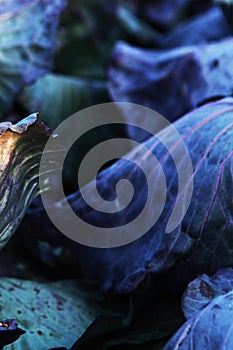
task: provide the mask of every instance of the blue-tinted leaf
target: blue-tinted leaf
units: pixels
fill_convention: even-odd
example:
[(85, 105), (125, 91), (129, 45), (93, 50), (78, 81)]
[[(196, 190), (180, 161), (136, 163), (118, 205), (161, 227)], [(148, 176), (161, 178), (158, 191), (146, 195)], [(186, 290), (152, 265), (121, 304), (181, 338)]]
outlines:
[(65, 0), (45, 0), (30, 0), (24, 1), (10, 0), (8, 1), (1, 1), (0, 18), (0, 33), (1, 37), (0, 42), (0, 116), (3, 116), (6, 111), (10, 108), (16, 97), (25, 84), (29, 84), (52, 68), (52, 64), (55, 42), (55, 37), (58, 21), (58, 17), (65, 4)]
[[(53, 246), (57, 245), (69, 250), (73, 268), (77, 262), (86, 278), (97, 281), (105, 289), (113, 289), (119, 293), (129, 293), (138, 288), (148, 288), (151, 280), (156, 279), (158, 274), (170, 272), (166, 279), (166, 288), (170, 290), (184, 287), (187, 281), (193, 279), (198, 272), (214, 273), (216, 269), (233, 264), (232, 227), (232, 220), (233, 206), (232, 202), (233, 182), (232, 170), (233, 150), (233, 99), (224, 99), (218, 102), (208, 104), (186, 115), (174, 124), (178, 131), (182, 135), (192, 160), (194, 181), (193, 195), (188, 211), (184, 218), (173, 232), (166, 234), (165, 229), (170, 216), (171, 210), (177, 198), (177, 178), (174, 173), (175, 167), (167, 149), (162, 144), (157, 142), (156, 134), (144, 144), (152, 150), (154, 155), (162, 165), (168, 186), (166, 203), (162, 214), (157, 222), (144, 236), (130, 244), (121, 247), (109, 249), (98, 249), (82, 246), (68, 239), (54, 228), (49, 221), (43, 209), (38, 208), (27, 216), (23, 229), (24, 233), (33, 229), (33, 239), (26, 233), (26, 240), (33, 251), (41, 256), (37, 241), (47, 241)], [(140, 147), (131, 153), (131, 162), (120, 160), (112, 167), (99, 174), (97, 181), (99, 192), (103, 191), (105, 200), (111, 200), (115, 192), (115, 185), (121, 179), (128, 179), (134, 186), (134, 198), (129, 206), (119, 213), (114, 215), (94, 210), (85, 203), (79, 191), (69, 197), (72, 208), (80, 217), (97, 226), (114, 227), (127, 223), (139, 213), (144, 204), (144, 199), (147, 192), (147, 183), (134, 161), (144, 159), (144, 152)], [(86, 188), (91, 199), (95, 199), (95, 182), (91, 182)], [(152, 174), (155, 170), (148, 161), (147, 165)], [(148, 213), (153, 213), (155, 208), (151, 205)], [(156, 179), (152, 190), (156, 191)], [(168, 137), (165, 130), (161, 132)]]
[(198, 44), (204, 44), (211, 41), (216, 41), (232, 35), (232, 31), (221, 9), (217, 6), (209, 10), (209, 11), (191, 19), (188, 19), (178, 25), (169, 33), (164, 35), (159, 42), (159, 48), (167, 48), (181, 46), (188, 46)]
[[(48, 74), (37, 80), (37, 82), (25, 88), (20, 97), (20, 101), (25, 109), (31, 112), (39, 110), (43, 120), (51, 129), (55, 129), (63, 120), (76, 112), (87, 107), (100, 103), (107, 102), (108, 98), (107, 94), (106, 85), (103, 81), (96, 81), (85, 79), (81, 79), (60, 75)], [(45, 90), (46, 92), (46, 98), (45, 95)]]
[(211, 278), (205, 274), (190, 282), (184, 293), (182, 301), (182, 308), (185, 315), (187, 319), (193, 316), (195, 313), (200, 312), (200, 310), (210, 302), (217, 296), (228, 293), (233, 290), (233, 269), (229, 268), (218, 270), (216, 274), (211, 277)]
[[(29, 350), (33, 349), (42, 350), (58, 346), (62, 346), (70, 348), (72, 344), (86, 329), (101, 312), (100, 304), (98, 307), (98, 296), (96, 301), (85, 295), (83, 289), (79, 288), (77, 282), (73, 281), (65, 281), (53, 283), (40, 283), (29, 281), (5, 278), (1, 278), (0, 283), (1, 295), (0, 293), (1, 309), (1, 314), (10, 317), (14, 317), (18, 323), (26, 332), (25, 336), (18, 340), (14, 345), (13, 350)], [(13, 348), (10, 346), (5, 348), (11, 350)]]
[(15, 132), (20, 133), (20, 134), (25, 132), (28, 128), (28, 127), (36, 122), (38, 117), (38, 113), (34, 113), (32, 114), (20, 121), (15, 124), (10, 125), (9, 128), (11, 131)]
[(227, 268), (218, 271), (215, 275), (210, 278), (206, 275), (203, 275), (190, 283), (187, 288), (183, 297), (183, 309), (188, 320), (173, 337), (164, 348), (164, 350), (187, 350), (191, 349), (196, 350), (202, 349), (209, 350), (213, 349), (218, 350), (222, 349), (227, 350), (231, 350), (233, 345), (233, 332), (232, 328), (233, 306), (233, 269)]
[(201, 311), (187, 321), (184, 325), (166, 345), (163, 350), (187, 350), (191, 349), (196, 350), (202, 349), (209, 350), (218, 350), (222, 349), (227, 350), (231, 350), (233, 346), (232, 318), (233, 316), (233, 293), (232, 291), (227, 294), (216, 298)]
[(171, 121), (176, 119), (205, 101), (218, 97), (231, 96), (233, 88), (233, 67), (230, 63), (233, 49), (233, 39), (229, 38), (221, 41), (203, 46), (188, 46), (180, 48), (175, 48), (171, 50), (147, 50), (131, 46), (123, 42), (118, 42), (113, 51), (109, 71), (109, 87), (111, 95), (114, 101), (130, 102), (150, 107), (163, 115)]
[[(178, 0), (175, 2), (172, 0), (160, 0), (158, 1), (147, 1), (143, 2), (143, 6), (139, 3), (137, 8), (138, 12), (142, 16), (149, 22), (153, 23), (154, 26), (164, 30), (176, 25), (179, 20), (187, 16), (187, 12), (194, 14), (199, 11), (209, 7), (211, 2), (210, 0), (205, 1), (205, 2), (197, 0), (196, 1), (182, 0)], [(137, 6), (137, 1), (134, 1), (136, 4)]]

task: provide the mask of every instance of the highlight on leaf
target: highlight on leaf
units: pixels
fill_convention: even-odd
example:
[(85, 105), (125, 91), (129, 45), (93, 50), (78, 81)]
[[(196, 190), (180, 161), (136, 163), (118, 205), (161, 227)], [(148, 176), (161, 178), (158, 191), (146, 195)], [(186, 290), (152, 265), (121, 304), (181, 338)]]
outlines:
[(37, 120), (37, 114), (35, 113), (15, 124), (8, 122), (0, 123), (0, 248), (2, 248), (14, 233), (23, 217), (28, 206), (39, 192), (38, 185), (39, 166), (40, 160), (45, 144), (48, 139), (50, 134), (47, 127)]

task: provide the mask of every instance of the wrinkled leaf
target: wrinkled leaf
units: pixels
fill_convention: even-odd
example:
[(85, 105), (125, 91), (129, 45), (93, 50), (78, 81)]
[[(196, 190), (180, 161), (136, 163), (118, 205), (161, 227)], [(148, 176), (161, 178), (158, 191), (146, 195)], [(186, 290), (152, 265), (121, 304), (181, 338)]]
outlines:
[(233, 39), (231, 38), (219, 42), (213, 43), (203, 46), (190, 46), (168, 50), (149, 50), (133, 47), (123, 42), (117, 43), (112, 54), (111, 64), (109, 68), (109, 90), (114, 101), (129, 102), (146, 106), (155, 110), (163, 115), (171, 121), (176, 119), (205, 101), (218, 97), (231, 96), (233, 89), (233, 68), (231, 64), (233, 45)]
[(37, 115), (33, 114), (28, 117), (20, 121), (14, 125), (9, 122), (0, 123), (0, 205), (1, 209), (0, 216), (0, 247), (2, 248), (14, 233), (24, 215), (27, 208), (38, 193), (38, 184), (39, 164), (43, 149), (49, 137), (49, 131), (44, 125), (37, 120)]
[(233, 269), (229, 268), (218, 270), (211, 278), (205, 274), (202, 275), (193, 281), (189, 283), (188, 287), (187, 287), (183, 296), (182, 303), (182, 309), (184, 314), (187, 319), (193, 316), (198, 312), (216, 297), (227, 293), (233, 290)]
[(231, 350), (233, 345), (232, 316), (233, 318), (233, 292), (232, 288), (233, 284), (233, 269), (226, 269), (220, 270), (211, 278), (206, 275), (201, 276), (189, 284), (183, 297), (183, 308), (188, 320), (172, 338), (164, 348), (164, 350), (173, 350), (178, 349), (183, 350), (187, 350), (191, 348), (195, 350), (203, 349), (210, 350), (214, 349), (218, 350), (222, 349)]
[(65, 4), (65, 0), (46, 1), (38, 0), (19, 1), (13, 0), (8, 1), (1, 1), (0, 18), (0, 31), (1, 35), (0, 46), (0, 116), (2, 117), (7, 110), (11, 107), (16, 97), (25, 84), (29, 84), (42, 75), (51, 69), (52, 65), (55, 41), (55, 37), (58, 21), (58, 17)]
[[(176, 128), (183, 138), (192, 160), (194, 183), (193, 194), (189, 208), (184, 218), (173, 232), (166, 234), (165, 229), (170, 216), (171, 210), (177, 198), (177, 178), (174, 173), (175, 169), (173, 161), (169, 156), (169, 151), (157, 140), (156, 135), (144, 144), (151, 150), (162, 166), (168, 185), (165, 207), (157, 222), (144, 236), (130, 244), (121, 247), (109, 249), (99, 249), (82, 246), (66, 238), (52, 226), (42, 208), (32, 209), (26, 219), (22, 228), (29, 246), (40, 256), (36, 241), (47, 241), (53, 246), (62, 242), (62, 247), (70, 251), (71, 260), (76, 261), (87, 279), (98, 281), (102, 288), (109, 289), (113, 288), (117, 293), (130, 293), (136, 289), (146, 289), (155, 276), (170, 271), (165, 280), (167, 290), (181, 288), (199, 272), (213, 273), (216, 269), (232, 264), (232, 215), (233, 211), (232, 202), (233, 179), (232, 175), (233, 133), (232, 115), (233, 111), (233, 99), (224, 99), (218, 102), (208, 104), (188, 114), (175, 123)], [(94, 210), (87, 205), (79, 192), (75, 193), (69, 198), (72, 209), (83, 219), (96, 226), (105, 227), (115, 227), (127, 223), (135, 217), (144, 206), (147, 183), (134, 161), (139, 162), (144, 159), (144, 152), (140, 147), (132, 152), (130, 163), (122, 159), (98, 175), (97, 180), (98, 190), (104, 194), (104, 198), (111, 200), (115, 195), (115, 185), (121, 179), (127, 179), (134, 185), (134, 197), (130, 205), (118, 214), (107, 214), (103, 212)], [(156, 169), (150, 167), (150, 161), (146, 165), (150, 171), (154, 184), (153, 188), (156, 192)], [(95, 187), (95, 181), (86, 186), (90, 200), (95, 200), (95, 195), (90, 195)], [(169, 138), (165, 128), (161, 133)], [(153, 213), (155, 208), (151, 207), (148, 212)], [(33, 226), (33, 241), (30, 234)], [(64, 223), (69, 224), (64, 216)], [(64, 208), (62, 202), (58, 206)]]
[[(29, 126), (33, 124), (37, 121), (38, 115), (37, 113), (34, 113), (15, 124), (9, 123), (9, 129), (14, 132), (21, 134), (25, 132), (28, 128)], [(4, 133), (6, 131), (5, 127), (4, 129)], [(5, 123), (4, 124), (5, 126)]]
[(187, 321), (184, 325), (164, 348), (163, 350), (171, 350), (176, 349), (183, 350), (187, 350), (191, 348), (195, 350), (203, 349), (210, 350), (214, 349), (219, 350), (224, 348), (226, 350), (231, 350), (233, 346), (232, 321), (233, 313), (232, 305), (233, 299), (233, 293), (232, 291), (227, 294), (216, 298), (195, 316)]

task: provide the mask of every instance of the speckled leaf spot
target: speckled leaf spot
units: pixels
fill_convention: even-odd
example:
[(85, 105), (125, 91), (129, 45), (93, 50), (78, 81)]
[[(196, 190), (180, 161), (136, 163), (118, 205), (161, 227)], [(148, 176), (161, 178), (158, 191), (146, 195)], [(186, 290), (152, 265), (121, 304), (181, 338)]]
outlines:
[(40, 350), (54, 348), (58, 346), (68, 348), (79, 338), (95, 319), (102, 311), (99, 300), (94, 300), (93, 294), (85, 294), (85, 289), (79, 286), (78, 282), (74, 280), (70, 280), (50, 283), (39, 283), (32, 281), (12, 279), (10, 278), (1, 278), (0, 283), (0, 303), (4, 306), (0, 314), (9, 315), (16, 318), (19, 326), (25, 330), (26, 334), (15, 343), (13, 349), (16, 350), (36, 349)]

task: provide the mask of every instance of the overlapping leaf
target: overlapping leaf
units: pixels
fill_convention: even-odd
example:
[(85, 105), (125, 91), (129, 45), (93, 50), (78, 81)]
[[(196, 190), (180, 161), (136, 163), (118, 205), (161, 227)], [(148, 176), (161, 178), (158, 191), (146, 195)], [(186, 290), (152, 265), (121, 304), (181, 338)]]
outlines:
[[(177, 173), (168, 149), (159, 144), (156, 135), (145, 143), (146, 147), (151, 149), (161, 164), (168, 184), (166, 205), (160, 218), (147, 234), (127, 246), (107, 250), (84, 247), (68, 239), (52, 226), (38, 200), (30, 210), (21, 228), (24, 238), (19, 233), (0, 256), (0, 283), (1, 319), (12, 317), (28, 332), (14, 344), (6, 347), (10, 350), (49, 349), (95, 350), (118, 349), (158, 350), (184, 320), (180, 305), (180, 296), (185, 284), (200, 272), (213, 273), (217, 268), (233, 264), (232, 228), (233, 162), (233, 100), (229, 99), (205, 106), (186, 116), (175, 124), (187, 145), (193, 164), (194, 190), (189, 212), (171, 235), (164, 234), (167, 221), (176, 200), (177, 188)], [(0, 0), (0, 118), (13, 107), (15, 115), (22, 109), (32, 113), (38, 110), (42, 119), (53, 129), (69, 115), (85, 107), (108, 100), (105, 87), (106, 69), (110, 63), (110, 90), (114, 100), (129, 101), (151, 106), (172, 120), (209, 99), (232, 94), (232, 39), (206, 46), (189, 46), (226, 37), (232, 33), (219, 8), (215, 7), (198, 17), (190, 17), (211, 7), (214, 0), (185, 0), (141, 1), (71, 0), (64, 14), (56, 45), (55, 73), (49, 74), (55, 49), (55, 37), (59, 15), (66, 0)], [(50, 134), (34, 115), (14, 126), (11, 122), (0, 123), (0, 248), (7, 242), (21, 221), (29, 204), (38, 193), (38, 169), (41, 153)], [(182, 299), (182, 310), (188, 320), (164, 349), (221, 349), (232, 350), (233, 338), (231, 333), (233, 269), (224, 269), (210, 278), (205, 274), (190, 283)], [(146, 162), (153, 183), (153, 192), (159, 186), (154, 169), (140, 147), (130, 154), (131, 163), (121, 160), (97, 176), (98, 191), (108, 201), (116, 197), (116, 185), (123, 177), (132, 182), (135, 191), (133, 200), (125, 210), (115, 215), (97, 212), (85, 203), (79, 191), (68, 197), (73, 210), (85, 220), (94, 225), (108, 227), (125, 225), (141, 211), (147, 194), (147, 183), (133, 161)], [(99, 288), (133, 296), (128, 311), (128, 298), (111, 298), (100, 305), (100, 294), (89, 295), (74, 281), (43, 283), (5, 278), (6, 275), (45, 280), (80, 276), (96, 282)], [(119, 134), (107, 126), (103, 132), (96, 130), (73, 150), (76, 168), (85, 151), (90, 149), (94, 143)], [(14, 320), (0, 321), (0, 348), (11, 333), (13, 342), (21, 333)], [(73, 173), (65, 179), (65, 188), (73, 191), (77, 176), (76, 169), (66, 162), (64, 172)], [(230, 24), (232, 24), (232, 0), (221, 0), (222, 5)], [(90, 194), (95, 203), (94, 181), (83, 190)], [(117, 39), (125, 40), (128, 44), (118, 44), (111, 57), (112, 47)], [(128, 128), (132, 135), (140, 139), (138, 130)], [(157, 203), (149, 208), (149, 215), (154, 215)], [(188, 47), (163, 51), (159, 50), (178, 46)], [(148, 52), (147, 47), (157, 47), (156, 51)], [(63, 201), (53, 206), (62, 207)], [(28, 257), (26, 247), (30, 249)]]
[[(162, 165), (168, 184), (167, 199), (163, 212), (156, 224), (141, 238), (130, 244), (117, 248), (103, 250), (82, 246), (67, 239), (50, 225), (43, 208), (35, 210), (36, 216), (32, 212), (26, 218), (24, 232), (33, 227), (34, 235), (38, 241), (47, 241), (53, 246), (57, 243), (70, 251), (71, 260), (77, 261), (86, 278), (97, 280), (102, 287), (108, 290), (112, 288), (119, 293), (129, 293), (138, 288), (146, 289), (151, 278), (158, 274), (165, 273), (172, 267), (171, 274), (168, 278), (166, 288), (180, 288), (198, 272), (203, 271), (213, 273), (216, 269), (233, 263), (232, 256), (232, 215), (233, 211), (232, 202), (233, 181), (232, 172), (233, 146), (233, 126), (232, 122), (233, 106), (233, 99), (225, 99), (206, 105), (181, 118), (175, 125), (184, 140), (192, 160), (193, 166), (194, 185), (192, 199), (187, 213), (176, 229), (170, 235), (164, 232), (173, 206), (176, 200), (177, 184), (176, 169), (167, 149), (153, 137), (145, 143)], [(146, 179), (140, 175), (140, 169), (133, 163), (135, 159), (144, 159), (143, 151), (140, 147), (132, 152), (131, 162), (127, 163), (123, 159), (97, 176), (97, 184), (99, 191), (103, 191), (105, 198), (111, 200), (115, 190), (115, 185), (122, 178), (128, 179), (134, 186), (134, 199), (129, 206), (119, 213), (111, 215), (90, 208), (84, 201), (79, 191), (70, 197), (70, 204), (76, 213), (93, 225), (103, 227), (114, 227), (127, 223), (139, 213), (144, 204), (146, 190), (147, 186)], [(86, 188), (91, 199), (95, 201), (95, 194), (91, 194), (96, 182), (92, 182)], [(29, 242), (30, 236), (25, 236), (29, 245), (36, 247), (35, 241)], [(152, 215), (155, 209), (151, 207), (149, 211)], [(154, 179), (154, 192), (157, 185)], [(177, 280), (177, 272), (181, 278)], [(151, 175), (155, 169), (150, 169)], [(164, 129), (163, 133), (169, 137)], [(150, 162), (146, 165), (150, 168)], [(37, 246), (36, 250), (40, 254)]]
[[(26, 110), (27, 109), (31, 113), (36, 110), (39, 110), (44, 122), (53, 130), (66, 118), (84, 108), (100, 103), (107, 102), (108, 98), (106, 86), (103, 81), (96, 81), (85, 79), (80, 79), (56, 74), (47, 74), (32, 85), (24, 89), (20, 97), (20, 101)], [(46, 90), (46, 99), (44, 93)]]
[(211, 278), (205, 274), (199, 277), (190, 283), (186, 289), (182, 299), (182, 309), (184, 314), (187, 319), (191, 318), (194, 315), (213, 300), (217, 296), (225, 294), (233, 290), (233, 269), (229, 268), (225, 268), (217, 271)]
[(188, 318), (188, 320), (166, 345), (163, 350), (187, 350), (191, 348), (195, 350), (203, 349), (210, 350), (214, 349), (218, 350), (222, 349), (231, 350), (233, 345), (233, 332), (232, 328), (233, 306), (233, 292), (232, 288), (233, 282), (233, 274), (232, 269), (223, 269), (219, 271), (211, 278), (205, 275), (201, 276), (197, 279), (190, 283), (183, 298), (184, 310)]
[(5, 112), (11, 107), (16, 97), (25, 84), (29, 84), (42, 75), (51, 69), (53, 58), (55, 42), (55, 37), (59, 15), (65, 4), (65, 0), (46, 1), (38, 0), (21, 1), (11, 0), (9, 1), (0, 1), (0, 33), (1, 37), (0, 44), (0, 116), (3, 117)]
[(70, 1), (65, 13), (62, 23), (62, 27), (58, 34), (58, 39), (59, 43), (55, 61), (56, 70), (63, 74), (73, 75), (77, 77), (87, 77), (95, 80), (100, 79), (106, 79), (106, 69), (114, 42), (118, 39), (122, 38), (127, 41), (145, 45), (153, 45), (159, 36), (156, 30), (140, 17), (141, 13), (135, 13), (131, 6), (124, 2), (112, 1), (111, 4), (106, 0), (97, 1), (93, 0), (81, 1)]
[(207, 12), (201, 14), (191, 19), (187, 19), (183, 22), (176, 26), (171, 32), (167, 33), (161, 37), (158, 44), (160, 48), (170, 48), (174, 47), (196, 45), (203, 44), (207, 43), (211, 41), (216, 41), (232, 35), (232, 31), (227, 21), (221, 8), (216, 6), (217, 7), (212, 8)]
[[(1, 278), (0, 283), (1, 295), (0, 293), (1, 309), (1, 314), (14, 317), (17, 321), (20, 327), (26, 330), (26, 334), (13, 344), (13, 350), (29, 350), (33, 349), (42, 350), (60, 346), (70, 348), (72, 344), (86, 329), (101, 312), (100, 304), (98, 307), (98, 295), (97, 301), (93, 301), (84, 295), (83, 289), (78, 287), (77, 282), (73, 281), (65, 281), (53, 283), (38, 283), (30, 281), (5, 278)], [(12, 349), (12, 346), (6, 346), (6, 349)]]
[(109, 69), (109, 87), (111, 95), (114, 101), (130, 102), (150, 107), (165, 116), (168, 120), (172, 121), (201, 104), (208, 100), (215, 99), (220, 97), (231, 96), (233, 87), (232, 83), (233, 71), (231, 63), (231, 55), (233, 48), (233, 41), (231, 37), (221, 41), (203, 46), (188, 46), (176, 48), (172, 50), (148, 50), (137, 47), (134, 47), (123, 42), (118, 42), (113, 51), (111, 62)]
[(162, 30), (166, 30), (170, 28), (175, 26), (180, 20), (191, 15), (193, 16), (198, 13), (204, 11), (209, 8), (212, 4), (212, 0), (208, 0), (204, 2), (199, 0), (194, 1), (184, 0), (179, 0), (175, 2), (173, 0), (153, 1), (148, 0), (148, 1), (143, 2), (143, 6), (140, 2), (134, 0), (130, 0), (131, 7), (133, 3), (135, 7), (134, 11), (140, 15), (145, 21), (153, 24), (156, 28), (160, 28)]
[(2, 248), (15, 231), (23, 217), (27, 208), (38, 193), (38, 186), (39, 164), (43, 149), (50, 135), (48, 128), (37, 120), (37, 114), (33, 114), (14, 125), (10, 122), (0, 123), (0, 211), (0, 247)]

